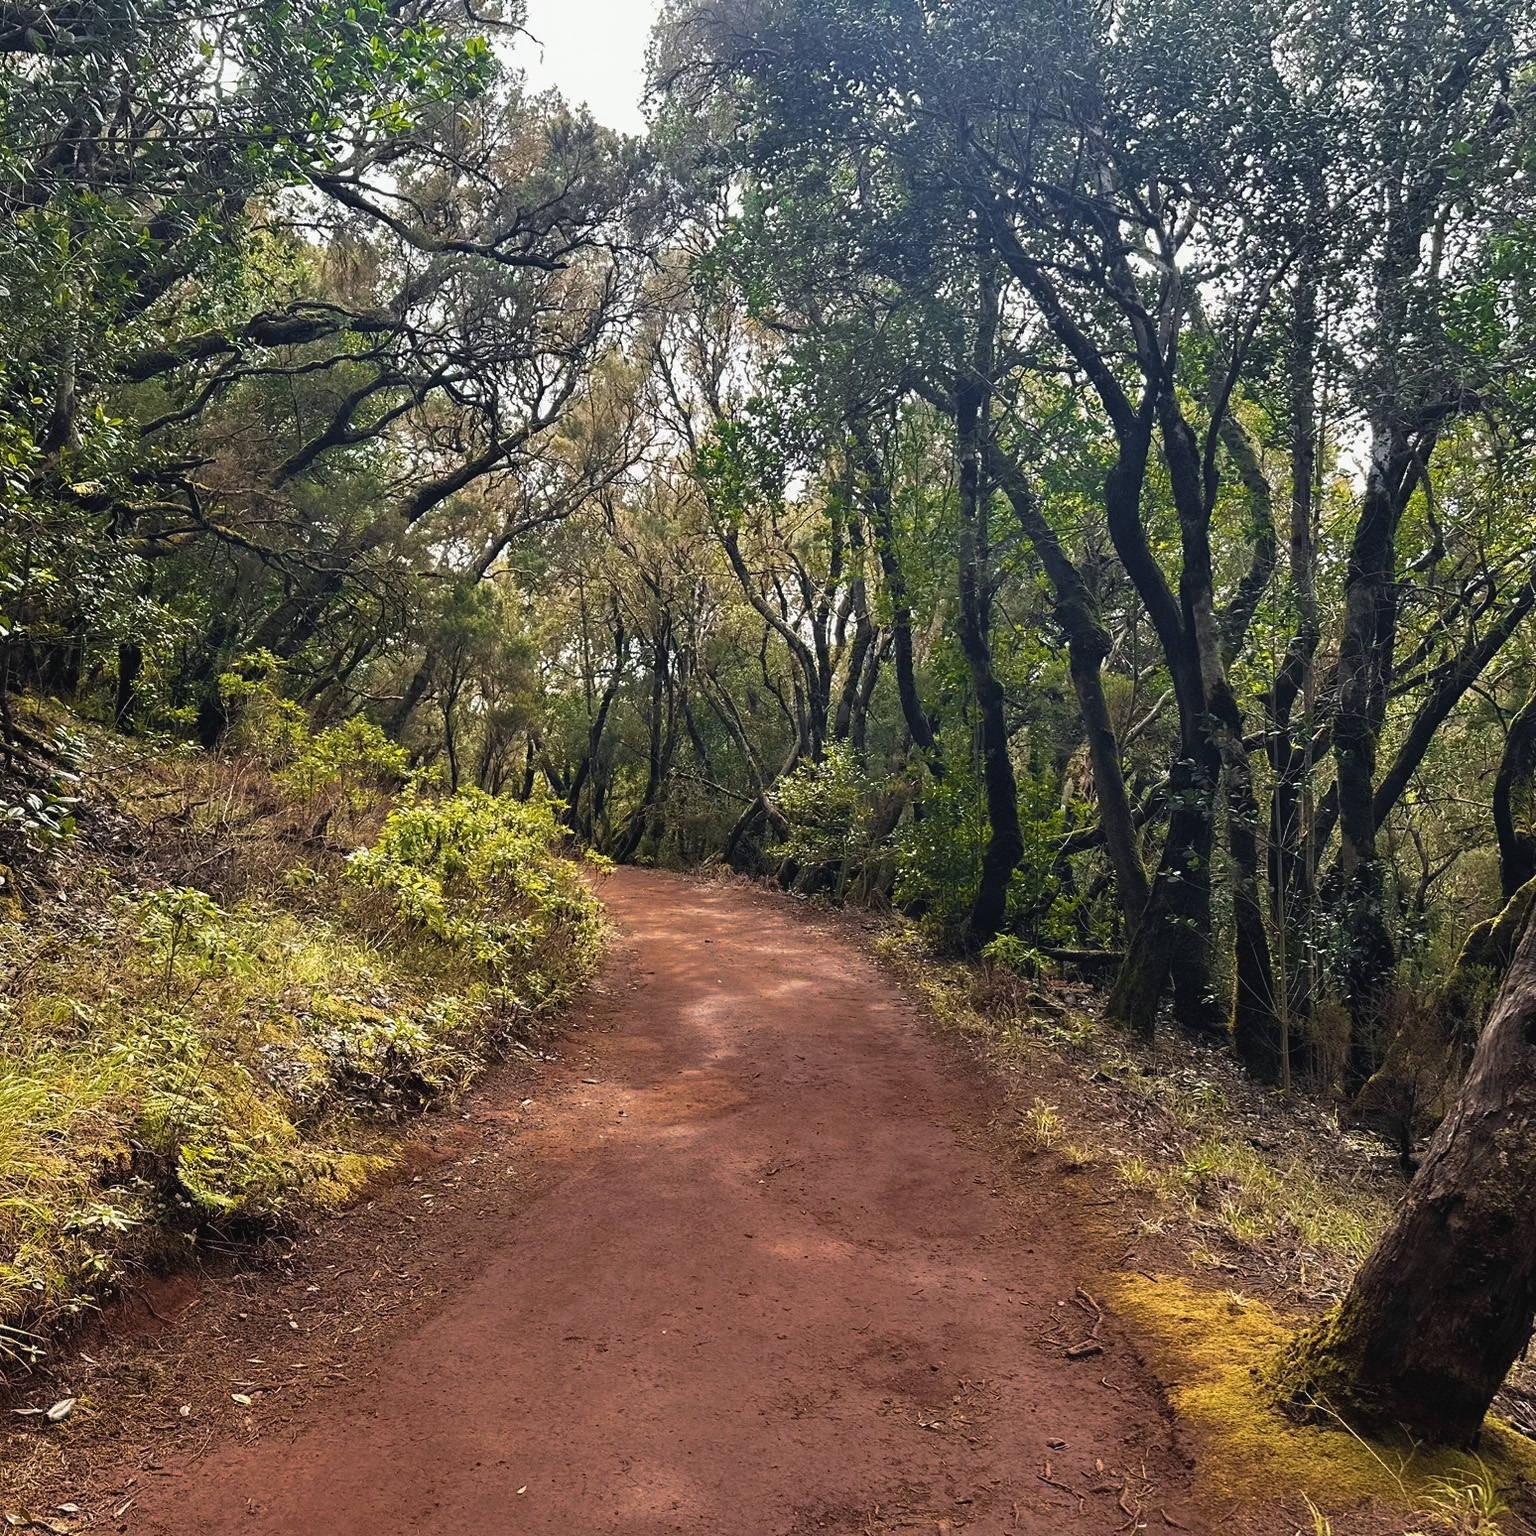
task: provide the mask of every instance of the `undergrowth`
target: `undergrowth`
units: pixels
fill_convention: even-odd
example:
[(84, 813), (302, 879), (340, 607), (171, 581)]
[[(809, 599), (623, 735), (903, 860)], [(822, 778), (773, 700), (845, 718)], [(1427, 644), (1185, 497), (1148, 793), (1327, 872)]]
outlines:
[(30, 884), (10, 871), (0, 930), (0, 1372), (27, 1365), (51, 1334), (80, 1317), (136, 1270), (168, 1268), (192, 1252), (254, 1236), (300, 1211), (345, 1200), (390, 1161), (389, 1123), (452, 1100), (496, 1053), (533, 1045), (542, 1024), (594, 967), (602, 945), (600, 907), (558, 849), (557, 804), (442, 792), (428, 777), (405, 778), (405, 759), (362, 721), (314, 737), (287, 711), (261, 733), (266, 749), (223, 758), (132, 751), (104, 738), (82, 793), (82, 837), (35, 866)]
[(882, 954), (924, 992), (940, 1024), (982, 1042), (1004, 1067), (1034, 1059), (1058, 1062), (1078, 1079), (1060, 1106), (1040, 1098), (1019, 1106), (1016, 1139), (1027, 1155), (1053, 1155), (1071, 1169), (1093, 1168), (1101, 1183), (1108, 1179), (1139, 1206), (1134, 1234), (1178, 1241), (1191, 1266), (1220, 1271), (1260, 1256), (1301, 1300), (1329, 1299), (1332, 1289), (1369, 1251), (1401, 1186), (1382, 1168), (1387, 1149), (1347, 1133), (1329, 1111), (1298, 1098), (1287, 1103), (1257, 1087), (1219, 1053), (1172, 1037), (1146, 1049), (1097, 1022), (1085, 991), (1054, 989), (1011, 966), (985, 958), (980, 966), (937, 961), (917, 929), (898, 926), (877, 941)]

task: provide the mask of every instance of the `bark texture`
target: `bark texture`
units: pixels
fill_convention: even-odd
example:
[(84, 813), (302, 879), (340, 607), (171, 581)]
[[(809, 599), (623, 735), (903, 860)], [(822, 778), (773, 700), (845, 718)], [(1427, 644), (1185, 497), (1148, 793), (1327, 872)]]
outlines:
[(960, 460), (959, 493), (961, 519), (959, 574), (959, 639), (969, 667), (980, 723), (981, 767), (990, 829), (977, 891), (966, 925), (965, 942), (969, 948), (979, 949), (997, 935), (1005, 920), (1010, 882), (1024, 850), (1016, 779), (1010, 754), (1004, 689), (996, 674), (991, 647), (992, 597), (989, 552), (987, 495), (982, 470), (982, 446), (988, 402), (984, 391), (967, 386), (957, 392), (957, 442)]
[(1334, 1318), (1297, 1344), (1283, 1376), (1295, 1400), (1317, 1402), (1369, 1420), (1402, 1426), (1415, 1437), (1474, 1447), (1489, 1407), (1512, 1364), (1531, 1338), (1536, 1311), (1536, 1204), (1530, 1197), (1536, 1170), (1536, 927), (1529, 919), (1456, 1105), (1443, 1123), (1392, 1224), (1359, 1272)]

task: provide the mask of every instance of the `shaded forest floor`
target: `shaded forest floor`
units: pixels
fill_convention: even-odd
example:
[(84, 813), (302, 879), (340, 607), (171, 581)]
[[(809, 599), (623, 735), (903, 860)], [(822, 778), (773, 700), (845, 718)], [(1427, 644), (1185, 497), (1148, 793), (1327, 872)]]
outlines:
[[(63, 1528), (158, 1532), (503, 1531), (510, 1516), (536, 1530), (784, 1536), (908, 1530), (1289, 1532), (1314, 1528), (1303, 1494), (1330, 1508), (1338, 1536), (1444, 1529), (1424, 1478), (1466, 1476), (1472, 1467), (1267, 1417), (1247, 1380), (1293, 1309), (1325, 1304), (1395, 1191), (1385, 1148), (1324, 1123), (1317, 1111), (1250, 1100), (1220, 1055), (1172, 1042), (1143, 1060), (1081, 1028), (1082, 997), (1057, 993), (1049, 1022), (1031, 1026), (884, 939), (885, 964), (922, 979), (948, 1039), (936, 1039), (915, 988), (894, 987), (866, 943), (878, 932), (853, 915), (805, 911), (770, 893), (624, 869), (603, 890), (623, 935), (557, 1054), (491, 1070), (456, 1106), (409, 1133), (403, 1173), (341, 1216), (319, 1217), (278, 1241), (139, 1290), (28, 1387), (26, 1405), (77, 1397), (70, 1419), (8, 1437), (3, 1513)], [(1492, 1434), (1489, 1461), (1515, 1496), (1522, 1453)], [(1314, 1136), (1338, 1150), (1303, 1170)]]

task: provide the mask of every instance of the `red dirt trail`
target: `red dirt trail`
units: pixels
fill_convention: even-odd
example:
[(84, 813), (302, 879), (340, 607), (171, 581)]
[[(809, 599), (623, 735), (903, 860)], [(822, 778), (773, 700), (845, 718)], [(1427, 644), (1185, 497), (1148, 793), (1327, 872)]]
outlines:
[(1163, 1400), (1113, 1317), (1103, 1323), (1104, 1355), (1069, 1361), (1060, 1345), (1092, 1327), (1073, 1294), (1093, 1273), (1072, 1195), (1032, 1187), (988, 1124), (999, 1102), (975, 1071), (926, 1033), (917, 1012), (857, 948), (756, 892), (623, 869), (602, 892), (623, 937), (610, 969), (605, 1035), (584, 1083), (572, 1070), (540, 1088), (544, 1119), (519, 1145), (557, 1170), (534, 1199), (476, 1227), (481, 1249), (432, 1313), (399, 1321), (356, 1394), (296, 1406), (294, 1419), (250, 1444), (218, 1447), (184, 1473), (141, 1490), (133, 1532), (370, 1536), (419, 1531), (467, 1536), (784, 1536), (945, 1529), (983, 1535), (1211, 1528), (1187, 1502), (1192, 1474)]

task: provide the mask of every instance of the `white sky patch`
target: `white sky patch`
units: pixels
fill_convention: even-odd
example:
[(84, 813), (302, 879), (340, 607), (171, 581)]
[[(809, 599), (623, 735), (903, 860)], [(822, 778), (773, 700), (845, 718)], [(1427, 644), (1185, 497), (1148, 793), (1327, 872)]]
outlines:
[(534, 40), (520, 37), (512, 59), (527, 71), (530, 84), (537, 89), (554, 85), (573, 106), (586, 103), (599, 123), (627, 133), (642, 134), (646, 127), (640, 106), (644, 83), (645, 55), (660, 0), (529, 0), (527, 29)]

